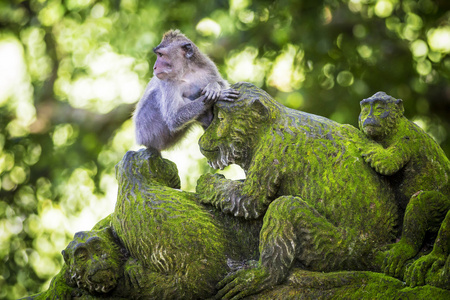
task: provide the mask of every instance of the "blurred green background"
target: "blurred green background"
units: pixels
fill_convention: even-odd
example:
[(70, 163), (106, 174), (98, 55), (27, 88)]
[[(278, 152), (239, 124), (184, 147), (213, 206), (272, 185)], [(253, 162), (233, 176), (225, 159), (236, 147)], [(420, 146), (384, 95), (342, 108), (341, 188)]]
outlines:
[[(14, 299), (43, 290), (62, 265), (61, 253), (76, 231), (88, 230), (99, 220), (113, 211), (117, 189), (113, 168), (127, 150), (140, 148), (135, 143), (131, 114), (150, 77), (155, 57), (151, 51), (168, 29), (179, 28), (216, 62), (223, 76), (231, 82), (249, 81), (266, 90), (279, 101), (287, 106), (328, 117), (339, 122), (357, 125), (359, 101), (381, 90), (404, 101), (407, 117), (415, 121), (437, 140), (446, 152), (450, 154), (450, 0), (354, 0), (276, 1), (226, 0), (212, 1), (162, 0), (155, 1), (121, 0), (100, 1), (90, 0), (0, 0), (0, 299)], [(178, 149), (162, 154), (178, 163), (184, 189), (193, 191), (198, 175), (211, 170), (197, 149), (197, 141), (202, 130), (196, 129)], [(243, 177), (242, 170), (236, 168), (226, 171), (227, 176)]]

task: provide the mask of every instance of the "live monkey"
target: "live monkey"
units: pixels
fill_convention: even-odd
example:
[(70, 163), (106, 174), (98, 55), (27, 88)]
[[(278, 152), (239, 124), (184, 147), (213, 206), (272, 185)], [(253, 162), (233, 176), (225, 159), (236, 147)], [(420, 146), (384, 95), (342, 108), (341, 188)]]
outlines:
[(164, 34), (161, 43), (152, 50), (158, 56), (152, 70), (154, 75), (148, 84), (144, 93), (136, 108), (133, 118), (135, 125), (137, 143), (159, 151), (170, 148), (180, 140), (194, 123), (200, 123), (204, 129), (208, 127), (213, 118), (212, 106), (217, 100), (232, 101), (239, 96), (239, 92), (229, 88), (228, 82), (221, 77), (216, 66), (207, 56), (200, 52), (196, 45), (178, 30), (170, 30)]

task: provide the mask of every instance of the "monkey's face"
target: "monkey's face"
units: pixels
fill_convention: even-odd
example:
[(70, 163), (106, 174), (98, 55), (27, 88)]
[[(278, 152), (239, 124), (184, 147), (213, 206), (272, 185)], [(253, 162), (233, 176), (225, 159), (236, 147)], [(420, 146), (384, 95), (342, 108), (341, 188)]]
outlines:
[(65, 275), (66, 283), (70, 286), (81, 288), (93, 293), (107, 293), (117, 286), (117, 282), (121, 275), (124, 261), (123, 255), (113, 237), (110, 227), (102, 230), (94, 231), (79, 232), (75, 234), (74, 239), (62, 252), (67, 268)]
[(216, 169), (218, 168), (222, 169), (230, 164), (237, 164), (247, 171), (252, 160), (253, 153), (252, 149), (256, 147), (260, 135), (264, 130), (264, 126), (268, 113), (266, 108), (258, 100), (254, 101), (251, 96), (247, 97), (243, 95), (237, 100), (233, 102), (219, 101), (214, 107), (214, 117), (212, 122), (201, 137), (199, 141), (200, 150), (207, 159), (210, 166)]
[(361, 106), (361, 112), (359, 116), (359, 128), (370, 138), (376, 140), (380, 140), (389, 135), (395, 125), (395, 120), (401, 113), (401, 109), (398, 103), (381, 98), (372, 98), (366, 99), (360, 102)]
[(383, 132), (383, 124), (385, 120), (389, 115), (389, 110), (384, 102), (380, 101), (361, 101), (361, 112), (359, 118), (359, 125), (361, 130), (368, 136), (375, 139), (382, 136)]
[(156, 62), (155, 63), (153, 69), (154, 76), (155, 76), (161, 80), (165, 80), (171, 77), (173, 70), (173, 60), (174, 60), (171, 56), (169, 51), (165, 48), (160, 48), (156, 47), (154, 51), (157, 56)]

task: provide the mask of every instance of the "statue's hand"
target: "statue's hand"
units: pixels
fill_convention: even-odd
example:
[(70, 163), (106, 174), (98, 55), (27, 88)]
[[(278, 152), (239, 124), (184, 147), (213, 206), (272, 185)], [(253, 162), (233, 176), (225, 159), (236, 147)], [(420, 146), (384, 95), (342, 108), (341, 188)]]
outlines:
[(385, 252), (386, 256), (383, 263), (382, 267), (382, 271), (386, 274), (390, 276), (398, 278), (402, 278), (406, 261), (412, 258), (416, 255), (417, 251), (416, 251), (414, 246), (401, 242), (396, 243), (393, 248)]
[(437, 255), (432, 252), (430, 254), (426, 255), (415, 261), (412, 265), (408, 267), (405, 273), (404, 280), (408, 285), (412, 287), (426, 285), (425, 279), (427, 273), (431, 266), (432, 273), (436, 273), (444, 265), (446, 257), (439, 255)]
[(125, 271), (125, 280), (127, 288), (130, 290), (136, 289), (143, 288), (145, 284), (146, 272), (143, 266), (136, 259), (132, 258), (131, 258), (125, 263), (124, 267)]
[(230, 299), (235, 300), (243, 298), (249, 295), (257, 293), (263, 290), (273, 286), (277, 284), (276, 279), (271, 276), (269, 272), (262, 268), (255, 268), (253, 269), (244, 269), (237, 272), (227, 277), (221, 281), (218, 285), (219, 291), (215, 297), (215, 299)]
[(215, 184), (218, 180), (225, 178), (222, 174), (215, 174), (207, 173), (205, 174), (204, 174), (198, 179), (196, 189), (196, 193), (198, 194), (200, 202), (203, 203), (212, 203), (215, 197), (214, 196), (216, 191)]
[(386, 156), (386, 153), (383, 151), (378, 151), (381, 146), (369, 146), (361, 152), (363, 158), (365, 162), (369, 164), (376, 172), (382, 175), (391, 175), (397, 172), (398, 168), (394, 161), (390, 156)]

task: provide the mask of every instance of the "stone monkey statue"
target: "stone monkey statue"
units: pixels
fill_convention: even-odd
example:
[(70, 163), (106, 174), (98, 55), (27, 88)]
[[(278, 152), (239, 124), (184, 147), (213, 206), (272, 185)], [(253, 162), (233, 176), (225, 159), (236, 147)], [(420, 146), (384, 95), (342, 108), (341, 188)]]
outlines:
[(154, 65), (154, 75), (147, 86), (143, 96), (137, 106), (134, 116), (137, 143), (159, 151), (169, 148), (175, 144), (182, 138), (193, 123), (198, 122), (205, 128), (212, 122), (212, 105), (219, 100), (231, 101), (239, 96), (239, 92), (229, 88), (227, 81), (222, 78), (213, 62), (199, 50), (196, 45), (178, 30), (172, 30), (165, 33), (160, 44), (152, 50), (157, 54), (157, 59)]
[(217, 296), (236, 299), (268, 289), (285, 281), (291, 269), (296, 266), (309, 271), (329, 271), (377, 269), (379, 262), (374, 257), (379, 246), (383, 246), (393, 241), (398, 217), (394, 195), (386, 181), (361, 159), (356, 141), (368, 140), (357, 128), (337, 123), (329, 119), (284, 107), (263, 91), (248, 83), (240, 83), (232, 86), (242, 95), (234, 102), (218, 101), (214, 107), (214, 119), (199, 141), (200, 149), (212, 167), (221, 168), (233, 163), (242, 167), (247, 175), (244, 181), (229, 180), (218, 174), (204, 174), (198, 179), (196, 191), (201, 202), (210, 204), (225, 213), (249, 220), (264, 219), (259, 238), (259, 260), (257, 266), (239, 271), (219, 283), (221, 290)]
[(415, 124), (403, 116), (404, 109), (401, 99), (396, 99), (383, 92), (378, 92), (371, 97), (361, 101), (361, 113), (359, 117), (359, 127), (371, 141), (362, 145), (362, 155), (365, 161), (380, 174), (386, 176), (394, 188), (399, 206), (402, 210), (406, 210), (403, 223), (401, 240), (388, 251), (382, 269), (386, 274), (397, 277), (402, 277), (403, 269), (406, 261), (414, 257), (419, 251), (424, 241), (426, 232), (436, 232), (450, 207), (449, 190), (450, 162), (441, 148), (431, 137)]
[(427, 284), (446, 289), (450, 289), (450, 211), (448, 211), (446, 216), (440, 227), (432, 252), (416, 260), (412, 265), (408, 267), (405, 273), (404, 280), (411, 287), (419, 286)]

